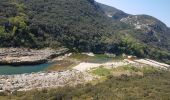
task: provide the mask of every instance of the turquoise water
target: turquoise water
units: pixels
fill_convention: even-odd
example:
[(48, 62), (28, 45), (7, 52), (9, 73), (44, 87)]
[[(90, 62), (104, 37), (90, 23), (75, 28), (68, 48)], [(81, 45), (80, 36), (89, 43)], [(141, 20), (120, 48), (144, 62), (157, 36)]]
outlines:
[(46, 64), (33, 65), (27, 66), (21, 65), (23, 66), (11, 66), (7, 65), (3, 66), (5, 65), (1, 66), (0, 67), (0, 75), (9, 75), (18, 74), (29, 73), (42, 71), (46, 69), (47, 68), (53, 64), (51, 63), (44, 63)]

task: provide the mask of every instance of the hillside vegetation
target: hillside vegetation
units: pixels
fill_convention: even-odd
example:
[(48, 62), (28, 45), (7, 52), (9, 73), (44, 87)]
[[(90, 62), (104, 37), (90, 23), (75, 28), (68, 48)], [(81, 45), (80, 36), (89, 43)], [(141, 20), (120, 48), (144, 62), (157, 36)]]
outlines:
[[(91, 50), (96, 51), (97, 48), (100, 52), (102, 49), (102, 44), (104, 44), (103, 40), (109, 36), (110, 34), (114, 34), (114, 29), (120, 29), (119, 24), (115, 23), (111, 20), (106, 17), (103, 13), (98, 6), (93, 3), (92, 0), (68, 0), (70, 1), (64, 0), (32, 0), (21, 2), (23, 1), (15, 1), (17, 0), (12, 1), (8, 0), (1, 3), (2, 11), (3, 18), (1, 24), (1, 32), (2, 36), (1, 42), (3, 42), (2, 46), (22, 46), (35, 47), (54, 46), (58, 46), (62, 45), (66, 46), (70, 48), (76, 47), (76, 49), (85, 50)], [(10, 44), (8, 40), (12, 41)]]
[[(110, 53), (120, 54), (125, 53), (138, 56), (139, 57), (147, 57), (163, 61), (169, 63), (170, 56), (169, 51), (169, 33), (168, 29), (165, 25), (161, 23), (161, 24), (152, 28), (152, 31), (146, 32), (142, 30), (136, 30), (133, 25), (129, 24), (130, 20), (126, 22), (124, 21), (120, 21), (120, 19), (125, 18), (129, 15), (121, 11), (116, 9), (112, 12), (113, 18), (109, 18), (106, 14), (106, 8), (97, 3), (93, 0), (0, 0), (0, 43), (1, 41), (0, 47), (20, 47), (39, 48), (50, 47), (54, 48), (63, 46), (68, 48), (73, 51), (80, 52), (87, 52), (91, 51), (97, 53), (112, 52)], [(161, 33), (164, 35), (162, 37)], [(114, 8), (110, 9), (110, 11)]]

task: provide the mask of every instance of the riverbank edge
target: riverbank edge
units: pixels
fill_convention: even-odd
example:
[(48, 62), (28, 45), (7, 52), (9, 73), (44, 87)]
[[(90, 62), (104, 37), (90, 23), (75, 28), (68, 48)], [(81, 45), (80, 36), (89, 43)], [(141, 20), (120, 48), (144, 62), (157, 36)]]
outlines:
[[(9, 60), (4, 61), (0, 59), (0, 66), (5, 65), (15, 66), (28, 65), (35, 65), (42, 64), (52, 61), (52, 59), (56, 58), (57, 57), (65, 54), (69, 52), (69, 49), (65, 48), (59, 49), (60, 50), (56, 49), (53, 49), (49, 48), (54, 51), (52, 52), (54, 53), (49, 54), (47, 57), (43, 57), (39, 59), (34, 59), (27, 61), (17, 61), (16, 59), (16, 62), (14, 58), (13, 61), (7, 61)], [(6, 51), (7, 55), (8, 53), (9, 52), (7, 50), (10, 49), (12, 48), (6, 48), (5, 48), (6, 50), (7, 49)], [(1, 58), (10, 56), (11, 55), (2, 56), (0, 55)], [(38, 50), (37, 49), (33, 49), (31, 50), (36, 50), (38, 53)], [(20, 48), (14, 48), (17, 49), (22, 49)], [(41, 50), (46, 50), (44, 49), (38, 49)], [(18, 51), (16, 52), (20, 52), (22, 51)], [(37, 57), (37, 55), (34, 56)], [(5, 49), (1, 48), (0, 49), (1, 49)], [(20, 57), (19, 55), (18, 58)], [(25, 47), (24, 49), (26, 49)], [(47, 49), (49, 49), (48, 47)]]

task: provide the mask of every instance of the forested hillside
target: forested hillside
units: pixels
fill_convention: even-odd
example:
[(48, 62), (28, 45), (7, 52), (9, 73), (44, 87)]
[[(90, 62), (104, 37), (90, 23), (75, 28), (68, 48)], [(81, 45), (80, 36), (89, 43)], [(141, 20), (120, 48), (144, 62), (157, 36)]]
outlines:
[[(35, 48), (52, 47), (54, 48), (64, 46), (71, 50), (80, 52), (83, 51), (91, 51), (97, 53), (111, 52), (116, 54), (120, 54), (125, 53), (135, 55), (141, 57), (147, 57), (168, 62), (169, 58), (170, 59), (168, 38), (169, 36), (168, 30), (166, 26), (160, 27), (153, 27), (151, 31), (146, 35), (143, 30), (138, 30), (134, 28), (135, 26), (128, 23), (133, 19), (126, 19), (129, 21), (120, 20), (124, 18), (128, 18), (129, 14), (127, 14), (121, 11), (110, 11), (113, 9), (109, 9), (113, 18), (108, 17), (106, 14), (106, 8), (97, 3), (93, 0), (0, 0), (0, 37), (1, 47), (26, 47)], [(161, 38), (161, 40), (157, 39), (157, 37), (154, 41), (155, 35), (152, 36), (152, 31), (157, 31), (153, 33), (158, 34)], [(161, 33), (166, 33), (162, 37)], [(156, 41), (160, 41), (159, 43)]]

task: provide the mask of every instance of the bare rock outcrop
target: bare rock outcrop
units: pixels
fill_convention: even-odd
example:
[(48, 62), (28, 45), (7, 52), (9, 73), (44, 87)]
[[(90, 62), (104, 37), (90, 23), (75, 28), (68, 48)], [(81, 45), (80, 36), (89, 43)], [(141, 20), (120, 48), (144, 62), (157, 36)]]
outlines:
[(67, 52), (68, 50), (64, 48), (56, 50), (48, 48), (44, 49), (37, 50), (33, 49), (23, 48), (1, 48), (0, 51), (0, 65), (24, 65), (22, 64), (26, 65), (39, 64), (44, 63), (55, 57), (63, 54)]

